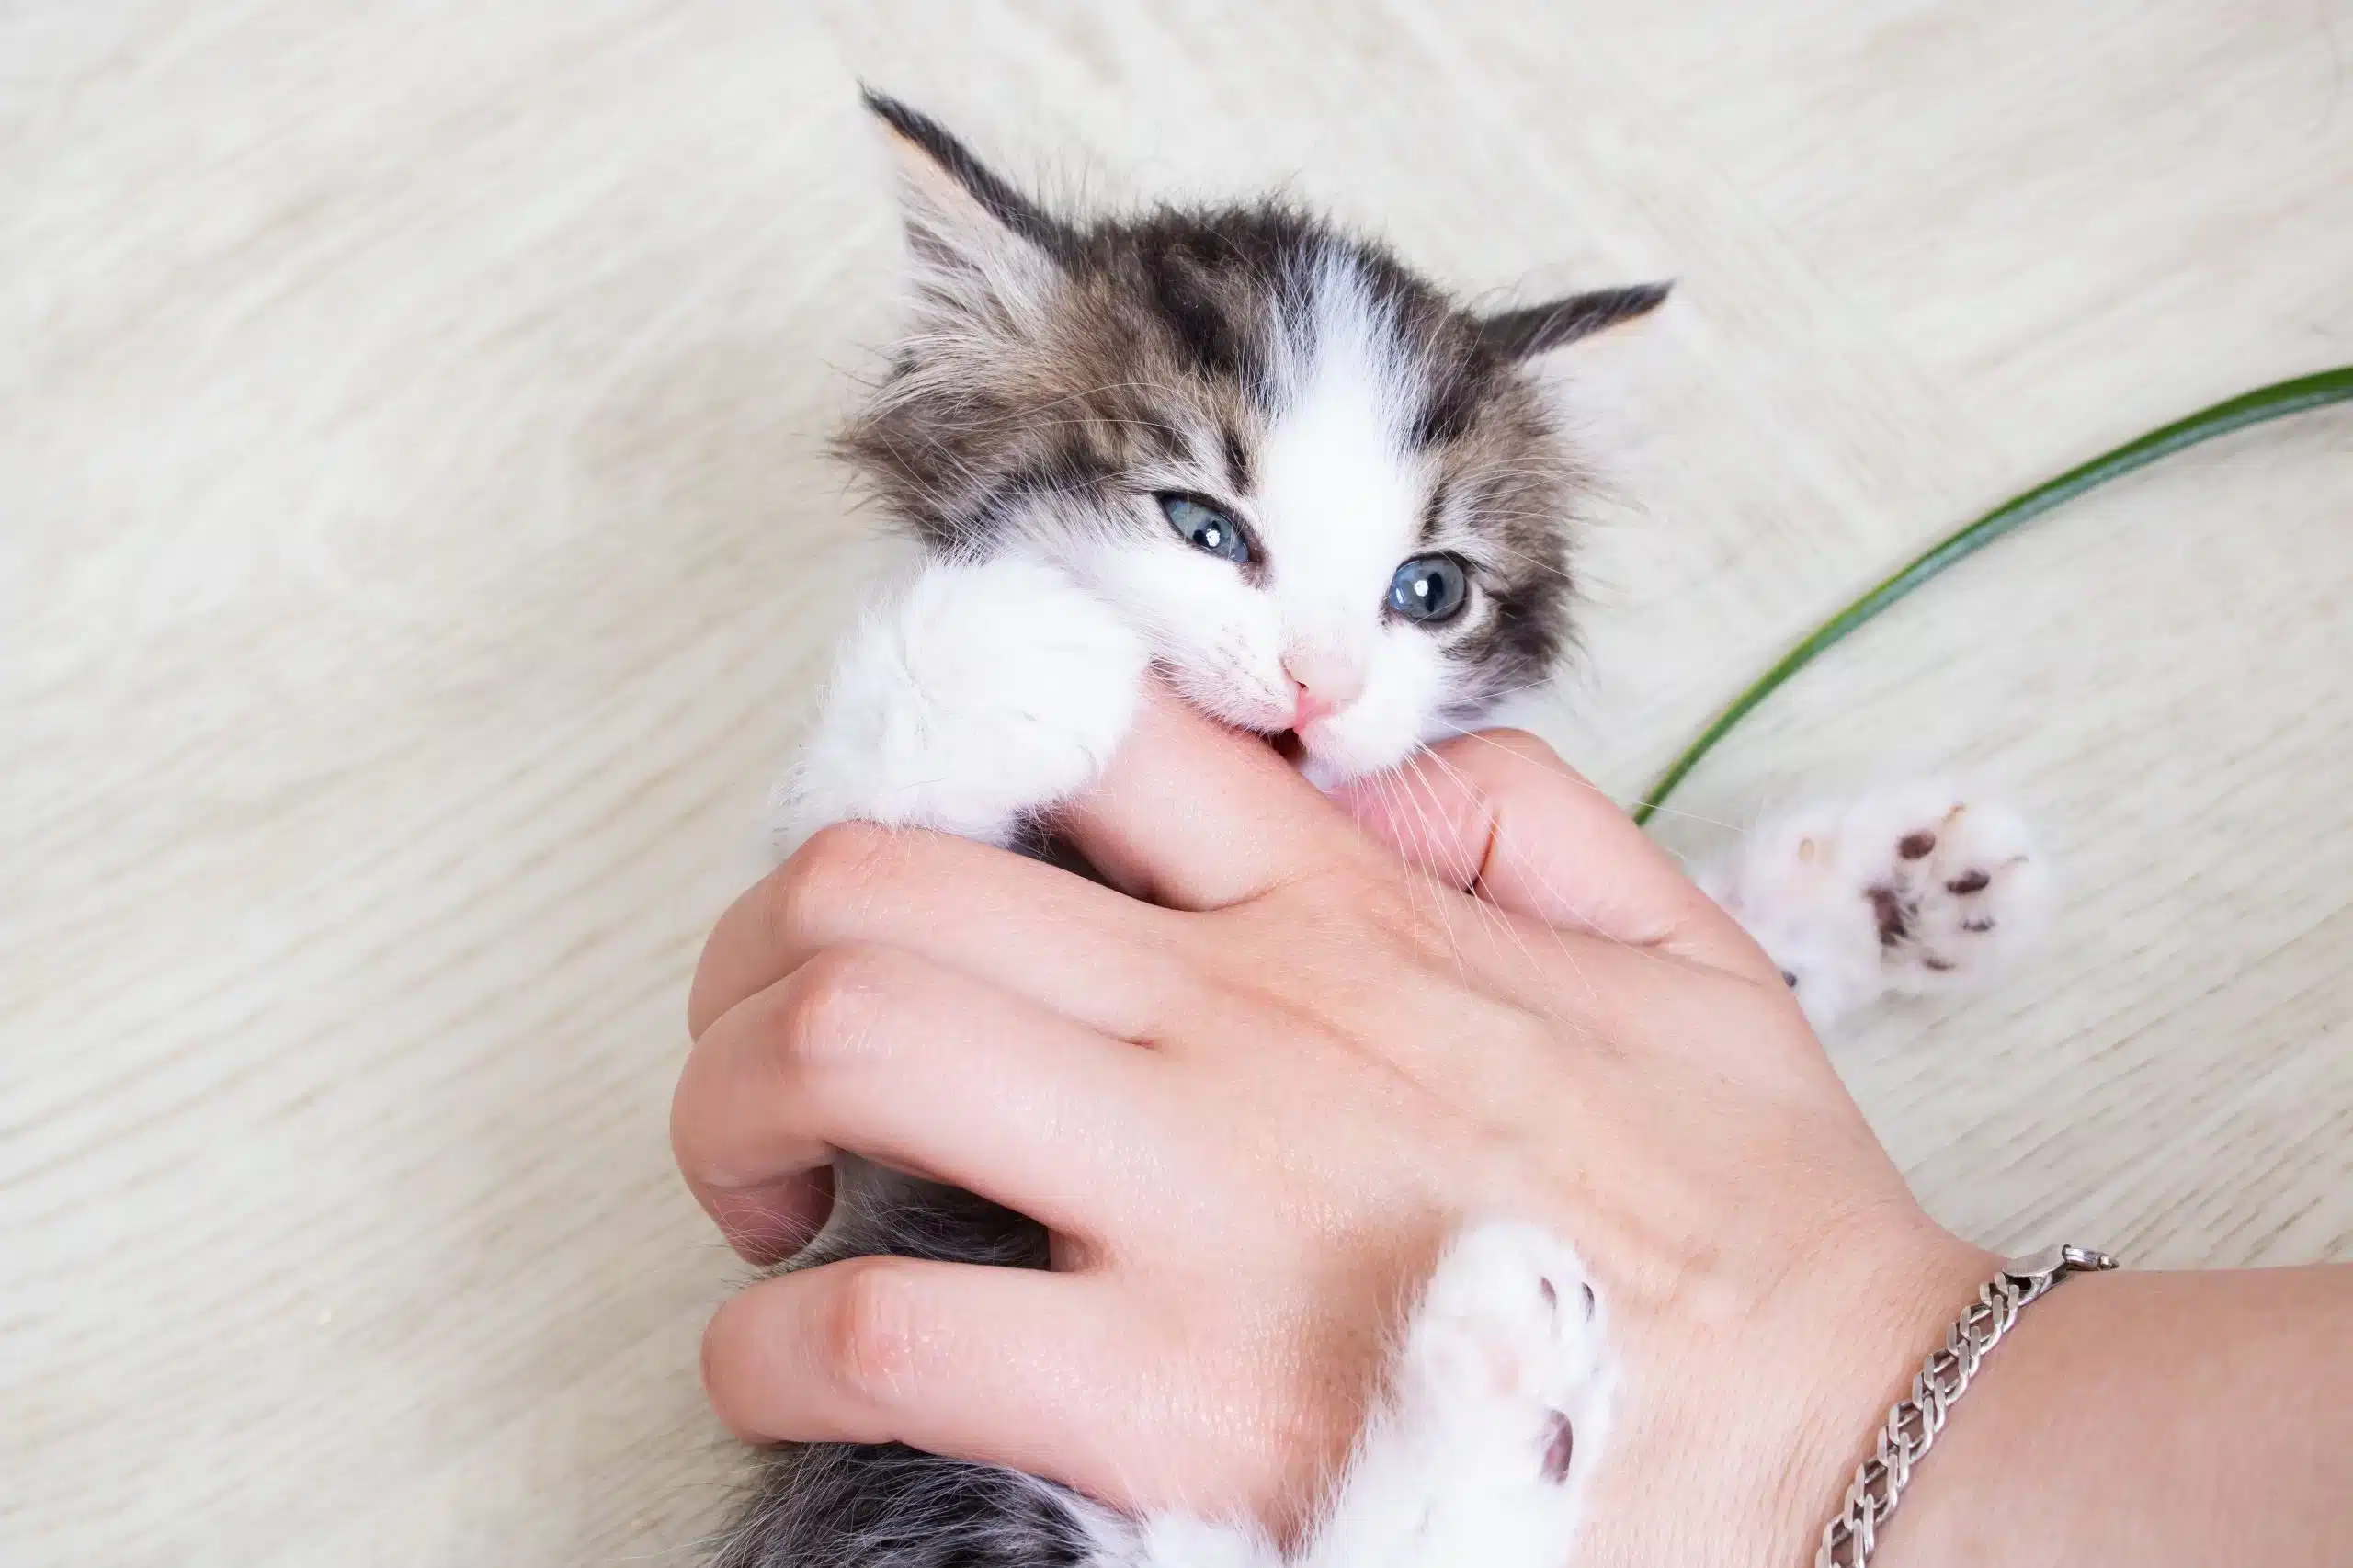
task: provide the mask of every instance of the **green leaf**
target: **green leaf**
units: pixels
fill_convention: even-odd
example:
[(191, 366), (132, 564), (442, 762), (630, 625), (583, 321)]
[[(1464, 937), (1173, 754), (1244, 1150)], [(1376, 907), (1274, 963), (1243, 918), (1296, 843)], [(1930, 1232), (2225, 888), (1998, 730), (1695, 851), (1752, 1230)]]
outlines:
[(2353, 398), (2353, 365), (2273, 383), (2216, 404), (2149, 432), (2003, 503), (1938, 542), (1838, 611), (1742, 691), (1665, 769), (1633, 810), (1633, 820), (1643, 824), (1693, 769), (1743, 719), (1810, 662), (1942, 572), (2031, 520), (2087, 492), (2185, 449), (2241, 428)]

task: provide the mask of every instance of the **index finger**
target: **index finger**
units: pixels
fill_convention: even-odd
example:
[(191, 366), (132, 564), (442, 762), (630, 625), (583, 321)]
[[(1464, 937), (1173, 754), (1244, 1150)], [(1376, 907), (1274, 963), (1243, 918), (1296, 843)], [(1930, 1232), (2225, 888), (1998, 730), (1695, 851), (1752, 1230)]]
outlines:
[(1167, 916), (1042, 862), (940, 833), (848, 823), (825, 829), (728, 907), (706, 941), (688, 997), (689, 1035), (697, 1038), (730, 1008), (775, 983), (823, 949), (851, 941), (902, 949), (1049, 1006), (1106, 1034), (1132, 1039), (1148, 1034), (1172, 982), (1150, 923)]

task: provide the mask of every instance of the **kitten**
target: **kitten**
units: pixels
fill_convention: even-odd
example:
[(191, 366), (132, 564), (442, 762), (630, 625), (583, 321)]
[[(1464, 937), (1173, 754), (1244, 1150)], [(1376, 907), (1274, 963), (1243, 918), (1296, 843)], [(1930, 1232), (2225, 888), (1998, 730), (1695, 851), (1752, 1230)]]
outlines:
[[(1321, 786), (1392, 767), (1546, 677), (1568, 632), (1570, 528), (1580, 484), (1539, 373), (1576, 341), (1657, 308), (1665, 285), (1611, 289), (1484, 316), (1463, 311), (1382, 249), (1278, 202), (1074, 224), (1029, 200), (925, 115), (869, 93), (896, 155), (913, 274), (914, 317), (879, 391), (838, 442), (841, 452), (927, 548), (924, 568), (850, 633), (800, 762), (775, 797), (770, 846), (779, 859), (821, 825), (854, 817), (1032, 847), (1039, 817), (1093, 780), (1131, 724), (1148, 671), (1225, 724), (1279, 737)], [(1408, 1323), (1385, 1398), (1297, 1562), (1558, 1568), (1608, 1403), (1602, 1310), (1570, 1250), (1529, 1226), (1489, 1221), (1458, 1236)], [(1882, 994), (1954, 983), (2030, 938), (2047, 883), (2014, 818), (1918, 787), (1769, 823), (1702, 880), (1774, 955), (1818, 1024)], [(1279, 1558), (1251, 1530), (1174, 1518), (1131, 1522), (1029, 1476), (893, 1448), (813, 1444), (768, 1450), (754, 1497), (715, 1551), (714, 1568), (1243, 1568)], [(827, 1231), (791, 1267), (873, 1253), (1044, 1267), (1043, 1231), (981, 1199), (844, 1159)]]

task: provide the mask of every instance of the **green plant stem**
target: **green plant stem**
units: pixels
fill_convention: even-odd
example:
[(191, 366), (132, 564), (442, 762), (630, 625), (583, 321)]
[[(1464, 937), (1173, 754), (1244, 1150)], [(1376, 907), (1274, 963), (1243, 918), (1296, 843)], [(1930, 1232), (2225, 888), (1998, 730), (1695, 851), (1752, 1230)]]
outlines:
[(2107, 483), (2189, 447), (2253, 425), (2353, 398), (2353, 365), (2272, 383), (2161, 426), (2012, 498), (1942, 540), (1857, 598), (1804, 639), (1737, 696), (1657, 778), (1632, 812), (1635, 823), (1643, 824), (1691, 771), (1743, 719), (1813, 659), (1950, 566), (2048, 511)]

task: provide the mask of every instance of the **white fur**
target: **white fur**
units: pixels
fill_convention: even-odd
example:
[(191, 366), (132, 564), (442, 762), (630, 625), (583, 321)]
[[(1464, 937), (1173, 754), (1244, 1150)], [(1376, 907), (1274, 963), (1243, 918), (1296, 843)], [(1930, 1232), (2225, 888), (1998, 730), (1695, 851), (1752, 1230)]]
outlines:
[(818, 827), (848, 819), (934, 828), (988, 842), (1006, 844), (1026, 815), (1065, 801), (1095, 778), (1131, 724), (1149, 656), (1142, 640), (1105, 605), (1051, 565), (1013, 555), (977, 564), (933, 561), (906, 587), (867, 615), (847, 641), (803, 756), (771, 801), (769, 842), (779, 860)]
[[(1601, 1304), (1574, 1251), (1545, 1231), (1526, 1223), (1496, 1220), (1466, 1229), (1444, 1256), (1407, 1327), (1385, 1396), (1369, 1420), (1325, 1510), (1302, 1547), (1286, 1556), (1254, 1526), (1223, 1526), (1176, 1514), (1149, 1518), (1130, 1531), (1100, 1536), (1099, 1568), (1561, 1568), (1570, 1561), (1592, 1473), (1605, 1447), (1613, 1374)], [(1547, 1463), (1563, 1450), (1569, 1454), (1564, 1473)], [(1563, 1423), (1574, 1446), (1556, 1451)]]
[(1392, 767), (1424, 738), (1428, 715), (1443, 698), (1442, 631), (1421, 628), (1383, 613), (1392, 574), (1415, 551), (1417, 528), (1434, 480), (1424, 460), (1409, 451), (1410, 408), (1404, 405), (1396, 331), (1354, 270), (1335, 257), (1319, 270), (1305, 340), (1293, 342), (1284, 368), (1282, 408), (1256, 454), (1256, 517), (1273, 565), (1270, 592), (1281, 617), (1283, 658), (1299, 679), (1335, 684), (1350, 698), (1343, 709), (1300, 733), (1303, 750), (1337, 778)]
[[(1824, 1028), (1888, 994), (1920, 994), (1979, 985), (2031, 949), (2047, 931), (2056, 902), (2055, 884), (2022, 819), (2002, 807), (1969, 801), (1949, 786), (1925, 780), (1794, 808), (1765, 818), (1722, 858), (1694, 871), (1702, 888), (1735, 916), (1793, 981), (1796, 996), (1817, 1028)], [(1882, 943), (1875, 889), (1898, 900), (1907, 914), (1905, 937), (1893, 945)], [(1927, 854), (1907, 858), (1902, 847), (1917, 835), (1934, 840)]]

